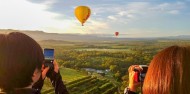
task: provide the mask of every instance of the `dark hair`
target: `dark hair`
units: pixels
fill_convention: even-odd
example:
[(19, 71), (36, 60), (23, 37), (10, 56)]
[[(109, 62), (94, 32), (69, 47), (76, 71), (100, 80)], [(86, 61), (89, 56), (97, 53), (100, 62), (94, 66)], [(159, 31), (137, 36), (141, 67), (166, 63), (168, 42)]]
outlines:
[(143, 94), (190, 94), (190, 84), (189, 86), (190, 80), (190, 47), (182, 47), (176, 46), (172, 46), (163, 50), (156, 55), (151, 62), (148, 70), (146, 75), (143, 87)]
[(8, 91), (14, 88), (22, 88), (30, 85), (32, 81), (32, 77), (35, 70), (36, 69), (37, 69), (41, 70), (42, 64), (44, 60), (43, 52), (42, 49), (38, 43), (30, 37), (22, 33), (16, 32), (11, 32), (13, 33), (5, 34), (0, 34), (0, 88), (3, 88), (4, 90), (8, 90)]

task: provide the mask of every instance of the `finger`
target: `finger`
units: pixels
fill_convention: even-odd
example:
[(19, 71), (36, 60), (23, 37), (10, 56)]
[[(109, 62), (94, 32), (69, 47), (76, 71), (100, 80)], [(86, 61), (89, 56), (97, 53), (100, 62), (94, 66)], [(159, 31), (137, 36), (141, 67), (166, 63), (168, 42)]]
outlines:
[(43, 63), (42, 66), (41, 70), (43, 71), (45, 67)]
[(43, 69), (42, 74), (42, 78), (43, 80), (46, 76), (47, 71), (48, 73), (49, 67), (45, 67), (47, 68)]
[(55, 68), (58, 68), (58, 64), (55, 60), (53, 63)]
[(128, 70), (129, 72), (134, 71), (135, 68), (140, 66), (138, 65), (131, 65)]
[(59, 70), (59, 68), (58, 63), (54, 60), (53, 65), (54, 63), (54, 70), (57, 74)]
[(129, 73), (131, 70), (134, 66), (135, 65), (131, 65), (128, 69)]
[(54, 59), (53, 64), (56, 65), (56, 60), (55, 61)]
[(139, 68), (142, 72), (143, 68), (142, 65), (141, 67), (140, 65)]
[(139, 71), (142, 71), (142, 67), (138, 66), (136, 66), (135, 69)]

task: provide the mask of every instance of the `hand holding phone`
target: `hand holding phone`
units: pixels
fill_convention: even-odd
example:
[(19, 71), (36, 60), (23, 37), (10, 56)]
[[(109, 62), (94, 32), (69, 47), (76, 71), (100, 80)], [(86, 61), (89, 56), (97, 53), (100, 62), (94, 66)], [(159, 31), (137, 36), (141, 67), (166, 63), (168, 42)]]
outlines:
[(50, 69), (53, 68), (54, 68), (54, 63), (53, 65), (54, 59), (54, 49), (46, 48), (44, 50), (45, 63), (44, 64), (45, 67), (49, 67)]
[(141, 70), (134, 68), (135, 74), (134, 80), (137, 82), (143, 82), (147, 72), (148, 68), (148, 66), (146, 65), (139, 65), (139, 67), (143, 70)]

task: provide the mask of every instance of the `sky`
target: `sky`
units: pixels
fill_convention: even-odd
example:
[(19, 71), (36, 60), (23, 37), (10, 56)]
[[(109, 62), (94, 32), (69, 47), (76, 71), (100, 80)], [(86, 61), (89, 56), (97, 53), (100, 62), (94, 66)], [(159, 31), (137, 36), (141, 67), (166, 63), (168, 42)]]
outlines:
[[(107, 34), (113, 36), (115, 32), (120, 32), (119, 37), (135, 38), (138, 37), (160, 37), (169, 36), (186, 35), (190, 35), (190, 0), (0, 0), (0, 29), (5, 29), (28, 30), (38, 30), (46, 32), (55, 33), (62, 33), (85, 34), (94, 34), (105, 35)], [(91, 9), (91, 16), (82, 27), (80, 23), (76, 18), (74, 14), (75, 7), (82, 5), (87, 6)]]

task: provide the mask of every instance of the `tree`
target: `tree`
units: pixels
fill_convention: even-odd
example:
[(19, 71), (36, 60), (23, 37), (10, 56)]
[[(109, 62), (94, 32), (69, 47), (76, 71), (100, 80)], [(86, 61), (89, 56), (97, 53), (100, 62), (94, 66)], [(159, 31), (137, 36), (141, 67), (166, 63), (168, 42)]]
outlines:
[(118, 66), (116, 65), (110, 65), (110, 71), (115, 72), (118, 70)]
[(117, 79), (115, 80), (119, 80), (121, 75), (119, 71), (116, 71), (118, 72), (114, 74), (114, 77)]

